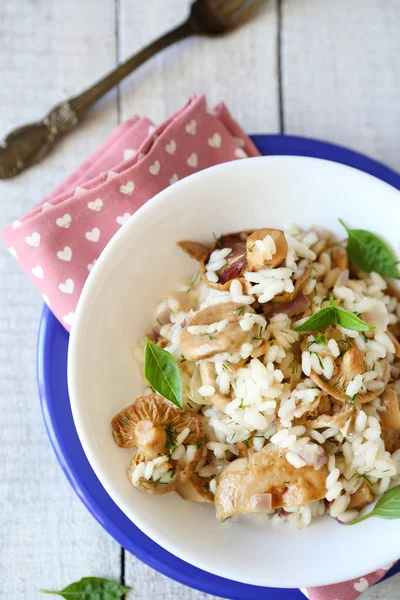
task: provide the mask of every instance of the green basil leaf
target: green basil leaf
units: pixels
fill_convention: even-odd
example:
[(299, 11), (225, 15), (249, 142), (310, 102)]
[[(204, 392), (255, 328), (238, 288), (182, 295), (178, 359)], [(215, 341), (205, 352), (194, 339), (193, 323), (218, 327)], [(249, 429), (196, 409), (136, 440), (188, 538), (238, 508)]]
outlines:
[(132, 588), (122, 585), (121, 585), (114, 581), (102, 578), (92, 577), (87, 577), (71, 584), (62, 590), (58, 591), (40, 590), (43, 594), (52, 594), (61, 596), (66, 599), (83, 600), (116, 600), (121, 597)]
[(375, 327), (369, 325), (363, 321), (358, 317), (350, 312), (341, 308), (337, 307), (336, 311), (338, 323), (343, 327), (350, 330), (361, 331), (373, 330)]
[(340, 218), (339, 221), (346, 230), (348, 234), (347, 251), (350, 259), (353, 264), (360, 269), (368, 273), (374, 271), (384, 277), (388, 277), (400, 279), (400, 275), (395, 258), (389, 248), (374, 234), (365, 230), (350, 229)]
[(380, 499), (373, 510), (369, 513), (350, 522), (351, 525), (358, 523), (366, 519), (374, 516), (386, 519), (396, 519), (400, 518), (400, 485), (397, 486), (386, 492)]
[(169, 400), (179, 408), (183, 409), (182, 394), (182, 386), (179, 368), (177, 363), (173, 356), (167, 351), (157, 346), (146, 336), (145, 367), (145, 377), (153, 388), (163, 396)]
[(294, 329), (294, 331), (301, 332), (308, 332), (327, 328), (331, 325), (336, 323), (336, 318), (335, 307), (329, 306), (318, 311), (308, 319), (303, 324), (298, 327)]

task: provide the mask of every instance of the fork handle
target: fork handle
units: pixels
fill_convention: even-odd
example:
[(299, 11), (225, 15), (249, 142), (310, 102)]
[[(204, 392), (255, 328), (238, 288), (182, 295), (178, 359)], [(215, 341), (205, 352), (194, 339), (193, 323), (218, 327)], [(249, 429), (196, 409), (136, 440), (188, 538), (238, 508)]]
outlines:
[(0, 145), (0, 179), (11, 178), (37, 162), (48, 153), (59, 139), (77, 126), (92, 106), (102, 97), (129, 74), (160, 51), (175, 43), (196, 33), (191, 20), (189, 19), (182, 24), (171, 30), (154, 41), (134, 55), (92, 86), (77, 96), (63, 102), (52, 108), (42, 120), (18, 128), (9, 133)]

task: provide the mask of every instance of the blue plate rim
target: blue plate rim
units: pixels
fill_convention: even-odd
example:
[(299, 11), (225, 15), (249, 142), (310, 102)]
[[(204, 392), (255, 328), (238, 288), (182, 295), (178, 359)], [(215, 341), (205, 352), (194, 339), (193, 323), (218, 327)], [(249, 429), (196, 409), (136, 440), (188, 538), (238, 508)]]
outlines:
[[(183, 584), (207, 593), (233, 600), (254, 600), (262, 597), (271, 600), (298, 600), (305, 597), (298, 590), (267, 588), (239, 583), (207, 573), (177, 558), (146, 537), (119, 509), (104, 490), (91, 468), (85, 456), (74, 425), (68, 399), (66, 368), (68, 335), (45, 305), (40, 322), (37, 349), (37, 373), (39, 394), (43, 416), (48, 434), (56, 456), (68, 480), (80, 499), (105, 530), (121, 545), (146, 564), (165, 575)], [(318, 140), (296, 136), (256, 134), (251, 137), (263, 155), (287, 155), (308, 156), (330, 160), (356, 168), (380, 179), (400, 190), (400, 175), (385, 165), (367, 156), (341, 146)], [(400, 571), (400, 561), (388, 573), (386, 578)], [(62, 351), (60, 356), (54, 354), (53, 350), (55, 339)], [(66, 402), (58, 403), (61, 395), (56, 386), (61, 386)], [(55, 369), (59, 371), (60, 379), (55, 379)]]

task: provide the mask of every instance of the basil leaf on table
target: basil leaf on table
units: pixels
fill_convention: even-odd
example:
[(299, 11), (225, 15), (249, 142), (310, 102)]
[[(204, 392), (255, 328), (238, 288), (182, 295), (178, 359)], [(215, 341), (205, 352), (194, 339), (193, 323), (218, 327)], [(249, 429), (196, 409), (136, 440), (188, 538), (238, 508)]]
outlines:
[(340, 218), (339, 221), (346, 230), (348, 234), (347, 251), (350, 259), (353, 264), (360, 269), (368, 273), (374, 271), (384, 277), (388, 277), (400, 279), (400, 275), (395, 258), (389, 248), (374, 234), (368, 231), (359, 229), (350, 229)]
[(92, 577), (86, 577), (69, 585), (62, 590), (58, 591), (45, 590), (41, 590), (42, 593), (47, 594), (52, 594), (61, 596), (66, 599), (83, 600), (116, 600), (120, 598), (132, 588), (122, 585), (121, 585), (114, 581), (102, 578)]
[(397, 486), (386, 492), (380, 499), (373, 510), (369, 513), (350, 522), (351, 525), (358, 523), (374, 516), (386, 519), (396, 519), (400, 518), (400, 485)]
[(372, 330), (375, 328), (369, 325), (363, 321), (358, 317), (350, 312), (341, 308), (337, 307), (336, 309), (337, 319), (338, 323), (344, 328), (349, 330), (364, 331)]
[(157, 346), (146, 336), (145, 367), (145, 376), (150, 384), (156, 391), (169, 400), (179, 408), (183, 409), (182, 392), (182, 386), (179, 368), (175, 358), (167, 351)]

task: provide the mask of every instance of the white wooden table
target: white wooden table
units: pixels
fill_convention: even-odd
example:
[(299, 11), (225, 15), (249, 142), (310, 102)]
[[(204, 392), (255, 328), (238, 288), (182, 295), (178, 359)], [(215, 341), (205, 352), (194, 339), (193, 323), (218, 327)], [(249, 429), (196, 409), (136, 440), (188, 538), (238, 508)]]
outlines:
[[(226, 38), (217, 40), (194, 39), (181, 43), (150, 62), (102, 101), (76, 133), (70, 135), (48, 159), (14, 180), (0, 183), (0, 224), (1, 228), (28, 210), (85, 158), (119, 122), (134, 113), (147, 114), (157, 122), (179, 107), (191, 92), (206, 92), (211, 103), (223, 99), (248, 133), (284, 132), (330, 140), (369, 154), (400, 171), (400, 35), (400, 0), (272, 0), (257, 20)], [(0, 597), (8, 600), (39, 599), (39, 587), (58, 589), (83, 576), (94, 575), (126, 580), (134, 589), (130, 597), (142, 600), (199, 600), (211, 597), (166, 579), (121, 550), (89, 514), (66, 481), (50, 446), (40, 412), (35, 371), (37, 333), (42, 301), (14, 261), (0, 249), (0, 440)], [(0, 134), (19, 124), (42, 116), (54, 103), (84, 88), (165, 29), (178, 23), (187, 10), (188, 0), (19, 0), (0, 0)], [(400, 577), (369, 590), (363, 600), (397, 600), (400, 596)]]

